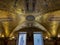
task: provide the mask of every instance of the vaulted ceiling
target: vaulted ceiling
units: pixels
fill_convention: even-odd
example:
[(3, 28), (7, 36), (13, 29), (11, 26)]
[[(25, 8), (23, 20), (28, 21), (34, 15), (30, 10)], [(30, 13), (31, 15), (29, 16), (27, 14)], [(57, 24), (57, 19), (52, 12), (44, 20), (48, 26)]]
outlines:
[[(25, 22), (26, 24), (27, 20), (26, 22), (26, 17), (29, 15), (33, 15), (35, 18), (36, 19), (32, 22), (36, 22), (40, 24), (45, 28), (46, 28), (46, 29), (49, 35), (50, 33), (50, 36), (55, 36), (59, 34), (60, 34), (60, 30), (59, 32), (60, 28), (59, 29), (60, 25), (60, 0), (0, 0), (0, 36), (2, 37), (7, 36), (5, 37), (9, 37), (9, 35), (13, 35), (13, 34), (15, 30), (19, 30), (21, 28), (16, 29), (14, 28), (21, 26), (21, 24)], [(54, 17), (53, 20), (55, 19), (57, 20), (53, 21), (49, 20), (53, 17)]]

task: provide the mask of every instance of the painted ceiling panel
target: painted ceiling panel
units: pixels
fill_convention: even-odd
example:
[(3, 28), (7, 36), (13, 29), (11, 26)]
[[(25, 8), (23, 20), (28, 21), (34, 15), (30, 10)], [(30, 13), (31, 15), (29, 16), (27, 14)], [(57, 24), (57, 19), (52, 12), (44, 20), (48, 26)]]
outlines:
[[(28, 15), (33, 15), (35, 17), (35, 21), (39, 22), (41, 24), (53, 35), (55, 36), (56, 34), (53, 34), (53, 31), (55, 33), (59, 32), (57, 31), (57, 28), (58, 28), (58, 30), (60, 30), (59, 26), (60, 26), (59, 24), (60, 24), (60, 23), (59, 23), (60, 21), (57, 21), (57, 22), (56, 21), (55, 22), (54, 21), (53, 22), (49, 21), (49, 20), (51, 16), (57, 17), (57, 16), (59, 17), (60, 16), (60, 0), (36, 0), (36, 2), (35, 2), (35, 8), (33, 12), (29, 12), (29, 10), (26, 10), (27, 7), (26, 7), (26, 1), (25, 0), (0, 0), (0, 20), (3, 20), (1, 18), (10, 18), (11, 20), (10, 21), (6, 21), (6, 22), (0, 22), (0, 23), (3, 23), (0, 26), (1, 29), (4, 30), (4, 33), (6, 33), (6, 36), (10, 37), (8, 35), (10, 35), (16, 27), (17, 26), (21, 24), (27, 20), (25, 18), (26, 18), (26, 16), (28, 16)], [(32, 6), (34, 4), (30, 3), (31, 1), (30, 0), (28, 7), (30, 9), (30, 8), (33, 8), (33, 6)], [(8, 31), (9, 34), (7, 35), (6, 30)], [(9, 27), (6, 29), (4, 28)], [(3, 27), (2, 29), (1, 26)], [(35, 13), (37, 14), (35, 15)], [(32, 13), (34, 13), (32, 14)], [(8, 22), (6, 23), (6, 22)], [(7, 26), (5, 27), (5, 26)], [(56, 29), (55, 28), (56, 27)], [(28, 14), (27, 13), (28, 13)], [(7, 24), (8, 23), (8, 24)]]

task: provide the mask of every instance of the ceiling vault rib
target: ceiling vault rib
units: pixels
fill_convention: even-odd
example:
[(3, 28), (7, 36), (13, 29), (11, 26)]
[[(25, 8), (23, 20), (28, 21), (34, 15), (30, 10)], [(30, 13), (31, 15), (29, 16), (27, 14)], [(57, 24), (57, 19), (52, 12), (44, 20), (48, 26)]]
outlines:
[(3, 33), (4, 37), (6, 37), (5, 29), (4, 28), (3, 23), (1, 23), (3, 29), (4, 35)]
[[(47, 28), (46, 28), (46, 32), (50, 35), (52, 35), (50, 31), (47, 30)], [(40, 24), (40, 23), (36, 21), (36, 22)], [(45, 29), (45, 26), (44, 27)]]

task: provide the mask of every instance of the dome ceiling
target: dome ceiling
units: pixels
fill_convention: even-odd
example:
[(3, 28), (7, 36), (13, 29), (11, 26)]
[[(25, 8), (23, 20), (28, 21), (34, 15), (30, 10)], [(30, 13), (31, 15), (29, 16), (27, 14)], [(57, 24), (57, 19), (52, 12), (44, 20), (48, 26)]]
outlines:
[(50, 17), (60, 17), (60, 0), (23, 0), (25, 1), (21, 0), (8, 0), (10, 1), (6, 0), (1, 0), (0, 3), (0, 25), (1, 23), (0, 27), (1, 31), (0, 31), (1, 33), (2, 31), (1, 36), (5, 34), (6, 37), (10, 37), (8, 36), (10, 35), (14, 32), (15, 28), (22, 24), (22, 23), (26, 22), (26, 19), (25, 19), (28, 15), (32, 15), (36, 18), (35, 19), (33, 22), (35, 21), (42, 25), (45, 29), (46, 27), (46, 29), (49, 33), (51, 36), (57, 36), (55, 35), (60, 34), (60, 30), (59, 32), (60, 28), (58, 27), (60, 27), (59, 23), (60, 25), (59, 21), (60, 22), (57, 18), (58, 21), (52, 21), (48, 20), (52, 18)]

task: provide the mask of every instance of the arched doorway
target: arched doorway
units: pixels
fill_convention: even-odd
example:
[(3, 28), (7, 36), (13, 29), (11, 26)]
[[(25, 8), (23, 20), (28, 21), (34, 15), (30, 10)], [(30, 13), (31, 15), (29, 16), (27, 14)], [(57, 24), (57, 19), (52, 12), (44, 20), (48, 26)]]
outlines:
[[(21, 32), (26, 32), (27, 35), (26, 40), (26, 45), (34, 45), (34, 32), (41, 32), (42, 36), (45, 31), (42, 30), (38, 28), (34, 27), (26, 27), (24, 28), (23, 28), (19, 30), (16, 32), (14, 32), (18, 34), (17, 35)], [(36, 35), (35, 36), (36, 38)]]

